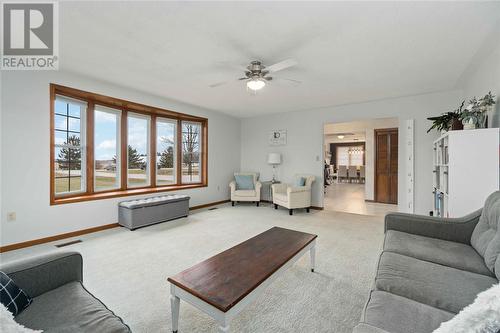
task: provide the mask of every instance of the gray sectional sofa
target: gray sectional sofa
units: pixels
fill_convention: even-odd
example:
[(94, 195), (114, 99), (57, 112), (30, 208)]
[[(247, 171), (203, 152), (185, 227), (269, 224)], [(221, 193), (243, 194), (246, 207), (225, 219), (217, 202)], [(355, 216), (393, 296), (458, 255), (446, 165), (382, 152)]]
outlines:
[(0, 269), (4, 272), (22, 289), (33, 298), (33, 302), (25, 310), (14, 318), (17, 322), (31, 329), (40, 329), (47, 333), (54, 332), (83, 332), (130, 333), (129, 327), (83, 286), (83, 258), (78, 252), (58, 252), (4, 265)]
[(462, 309), (473, 302), (477, 294), (498, 283), (500, 276), (500, 192), (498, 191), (489, 196), (483, 209), (462, 218), (454, 219), (447, 219), (399, 213), (388, 214), (385, 219), (385, 239), (382, 253), (379, 259), (374, 286), (364, 309), (360, 323), (354, 329), (353, 333), (425, 333), (434, 331), (442, 322), (450, 320)]

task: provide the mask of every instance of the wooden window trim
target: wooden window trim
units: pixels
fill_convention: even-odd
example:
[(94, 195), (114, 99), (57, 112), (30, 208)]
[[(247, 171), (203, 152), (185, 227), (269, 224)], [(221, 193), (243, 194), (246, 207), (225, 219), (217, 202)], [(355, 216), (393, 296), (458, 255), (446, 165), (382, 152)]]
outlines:
[[(152, 194), (161, 192), (199, 188), (208, 186), (208, 119), (151, 106), (80, 90), (51, 83), (49, 91), (50, 97), (50, 204), (54, 205), (135, 195)], [(55, 151), (54, 146), (55, 141), (54, 124), (54, 103), (57, 94), (87, 102), (86, 134), (86, 192), (71, 194), (59, 197), (55, 196), (55, 174), (54, 170), (55, 160), (54, 155)], [(100, 105), (121, 111), (120, 142), (120, 169), (121, 185), (120, 189), (94, 192), (94, 113), (95, 105)], [(149, 155), (150, 186), (127, 188), (127, 164), (128, 160), (127, 119), (128, 112), (138, 113), (150, 116), (150, 147)], [(171, 119), (177, 122), (176, 180), (176, 184), (166, 185), (156, 185), (156, 121), (157, 117)], [(201, 149), (201, 183), (182, 184), (182, 121), (200, 122), (202, 130), (201, 137), (202, 142)]]

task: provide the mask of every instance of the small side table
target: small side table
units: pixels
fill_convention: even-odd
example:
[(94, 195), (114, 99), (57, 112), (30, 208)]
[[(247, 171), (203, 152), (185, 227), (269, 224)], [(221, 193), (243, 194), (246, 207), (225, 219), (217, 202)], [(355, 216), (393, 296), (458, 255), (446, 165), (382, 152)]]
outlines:
[(272, 198), (272, 185), (275, 184), (279, 184), (282, 182), (278, 181), (261, 181), (262, 186), (261, 189), (261, 199), (262, 201), (266, 201), (272, 203), (273, 199)]

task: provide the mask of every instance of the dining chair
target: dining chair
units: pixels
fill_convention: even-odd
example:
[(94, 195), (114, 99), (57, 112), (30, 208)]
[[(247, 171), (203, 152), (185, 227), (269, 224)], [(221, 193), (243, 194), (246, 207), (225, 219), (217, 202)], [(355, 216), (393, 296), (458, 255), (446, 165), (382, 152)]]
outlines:
[(357, 168), (358, 167), (350, 165), (352, 166), (349, 166), (348, 173), (349, 182), (352, 182), (352, 180), (358, 180), (358, 177)]
[(344, 179), (348, 179), (347, 168), (347, 166), (343, 165), (339, 165), (337, 173), (337, 178), (338, 182), (342, 181)]

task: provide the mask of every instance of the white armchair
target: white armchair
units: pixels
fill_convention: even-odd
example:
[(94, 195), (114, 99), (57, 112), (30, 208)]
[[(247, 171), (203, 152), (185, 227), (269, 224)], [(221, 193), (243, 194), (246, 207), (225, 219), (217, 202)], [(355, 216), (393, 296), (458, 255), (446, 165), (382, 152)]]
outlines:
[(255, 202), (258, 208), (260, 202), (261, 186), (260, 180), (258, 182), (259, 177), (259, 173), (246, 172), (234, 173), (234, 175), (249, 175), (253, 176), (254, 190), (242, 190), (237, 188), (235, 180), (231, 181), (229, 185), (231, 190), (231, 202), (233, 207), (236, 202)]
[(310, 209), (311, 203), (311, 190), (312, 184), (315, 180), (315, 177), (311, 175), (299, 175), (295, 175), (296, 179), (303, 177), (306, 179), (304, 186), (300, 186), (284, 184), (273, 184), (272, 187), (273, 198), (273, 202), (275, 209), (278, 209), (278, 205), (289, 209), (289, 214), (293, 216), (293, 210), (299, 208), (305, 208), (308, 213)]

